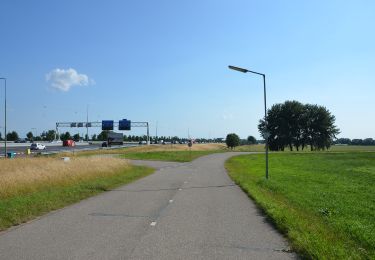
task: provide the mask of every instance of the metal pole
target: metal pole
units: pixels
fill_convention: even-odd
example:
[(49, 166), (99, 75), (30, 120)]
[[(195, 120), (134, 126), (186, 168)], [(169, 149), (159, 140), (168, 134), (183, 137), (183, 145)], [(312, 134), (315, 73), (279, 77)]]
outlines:
[(269, 134), (267, 130), (268, 130), (267, 112), (266, 97), (266, 78), (265, 74), (257, 72), (242, 68), (233, 66), (228, 66), (229, 68), (230, 69), (242, 72), (243, 73), (251, 73), (263, 76), (264, 90), (264, 105), (265, 119), (264, 117), (265, 123), (265, 134), (264, 132), (266, 151), (266, 179), (268, 179), (268, 151), (269, 147), (268, 146), (268, 142)]
[(88, 130), (88, 109), (89, 109), (87, 104), (87, 115), (86, 130), (86, 134), (87, 138), (86, 141), (88, 142), (89, 141)]
[(7, 85), (6, 78), (0, 78), (1, 79), (3, 79), (5, 84), (5, 93), (4, 100), (5, 100), (4, 104), (5, 108), (4, 113), (4, 122), (5, 120), (4, 127), (4, 136), (5, 134), (4, 141), (4, 152), (5, 152), (4, 156), (6, 159), (7, 153), (7, 122), (7, 109), (6, 111), (7, 105), (7, 96), (6, 98), (7, 92)]
[(150, 141), (149, 130), (149, 124), (147, 121), (147, 145), (150, 145)]
[(56, 123), (56, 127), (55, 136), (55, 140), (58, 141), (57, 137), (58, 133), (58, 123)]
[(265, 137), (266, 153), (266, 179), (268, 179), (268, 136), (268, 125), (267, 114), (266, 97), (266, 83), (265, 74), (263, 74), (264, 90), (264, 102), (265, 120), (266, 132), (267, 132)]

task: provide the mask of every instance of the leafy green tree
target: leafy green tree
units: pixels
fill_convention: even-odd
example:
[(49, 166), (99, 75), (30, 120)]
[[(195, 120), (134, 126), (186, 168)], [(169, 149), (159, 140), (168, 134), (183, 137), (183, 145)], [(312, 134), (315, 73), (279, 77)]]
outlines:
[(45, 140), (49, 141), (53, 141), (54, 140), (56, 135), (56, 131), (54, 130), (48, 130), (45, 134)]
[(226, 139), (226, 143), (227, 147), (232, 149), (232, 150), (237, 146), (240, 144), (240, 139), (238, 135), (234, 133), (231, 133), (227, 135)]
[(247, 141), (247, 143), (251, 145), (256, 144), (256, 142), (257, 142), (255, 137), (253, 136), (248, 136)]
[(66, 133), (62, 133), (60, 136), (60, 138), (62, 141), (71, 140), (72, 139), (71, 134), (68, 132), (64, 132)]
[(361, 139), (352, 139), (351, 144), (354, 145), (362, 145), (363, 144), (363, 140)]
[(7, 134), (7, 140), (10, 141), (15, 141), (19, 139), (18, 133), (15, 131), (13, 131)]
[(110, 131), (106, 130), (104, 130), (98, 135), (97, 139), (101, 141), (107, 141), (108, 137), (108, 132)]
[(263, 138), (268, 137), (268, 142), (270, 150), (279, 151), (279, 150), (283, 151), (286, 146), (292, 151), (294, 146), (298, 151), (301, 146), (302, 150), (310, 144), (311, 150), (317, 150), (328, 149), (331, 145), (339, 132), (339, 129), (334, 125), (335, 121), (335, 117), (324, 107), (316, 105), (312, 105), (308, 104), (304, 105), (297, 101), (286, 101), (285, 103), (273, 105), (267, 112), (267, 127), (265, 120), (260, 120), (258, 128)]
[(1, 131), (0, 133), (0, 140), (2, 141), (3, 140)]
[(27, 139), (29, 140), (33, 140), (34, 137), (32, 132), (30, 130), (26, 135)]
[(364, 144), (362, 145), (374, 145), (375, 143), (375, 141), (371, 138), (365, 138), (362, 143)]
[(287, 146), (286, 130), (285, 121), (281, 116), (282, 112), (282, 104), (274, 104), (267, 112), (267, 127), (264, 119), (260, 120), (258, 127), (258, 129), (262, 137), (265, 139), (268, 134), (268, 145), (270, 150), (275, 151), (284, 150), (285, 146)]
[(325, 107), (316, 105), (311, 105), (307, 104), (305, 107), (305, 113), (308, 115), (306, 120), (305, 127), (308, 131), (303, 131), (304, 141), (305, 144), (308, 143), (311, 150), (321, 150), (328, 149), (332, 145), (333, 141), (340, 132), (338, 128), (334, 125), (335, 121), (335, 116), (331, 115), (331, 114)]
[(80, 137), (79, 133), (77, 133), (73, 135), (73, 139), (75, 142), (79, 142), (80, 141)]
[(92, 141), (96, 141), (97, 140), (97, 136), (98, 135), (94, 134), (92, 136)]

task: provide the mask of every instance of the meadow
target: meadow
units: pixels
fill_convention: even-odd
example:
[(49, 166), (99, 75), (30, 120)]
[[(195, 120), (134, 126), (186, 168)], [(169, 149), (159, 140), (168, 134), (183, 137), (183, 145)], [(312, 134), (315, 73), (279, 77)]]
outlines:
[[(340, 151), (332, 152), (292, 153), (271, 153), (269, 159), (269, 180), (265, 180), (264, 154), (243, 155), (231, 158), (226, 163), (226, 167), (232, 179), (255, 201), (277, 228), (285, 234), (291, 242), (293, 249), (308, 258), (327, 259), (375, 259), (375, 153), (362, 148), (349, 147), (340, 147)], [(352, 152), (353, 148), (358, 149)]]
[(74, 156), (83, 157), (99, 155), (114, 155), (118, 156), (122, 158), (144, 160), (154, 160), (167, 161), (186, 162), (191, 161), (201, 156), (207, 155), (212, 153), (223, 152), (229, 151), (224, 144), (194, 144), (190, 149), (187, 145), (179, 144), (170, 144), (166, 145), (155, 145), (130, 147), (114, 149), (104, 149), (89, 151), (76, 152), (75, 154), (71, 153), (66, 153), (55, 155), (52, 157), (70, 156)]
[(0, 160), (0, 230), (25, 222), (52, 210), (60, 208), (88, 197), (110, 189), (117, 186), (125, 184), (152, 173), (153, 169), (137, 166), (133, 166), (126, 160), (116, 158), (82, 157), (71, 158), (67, 163), (59, 158), (41, 158), (21, 158), (10, 160)]

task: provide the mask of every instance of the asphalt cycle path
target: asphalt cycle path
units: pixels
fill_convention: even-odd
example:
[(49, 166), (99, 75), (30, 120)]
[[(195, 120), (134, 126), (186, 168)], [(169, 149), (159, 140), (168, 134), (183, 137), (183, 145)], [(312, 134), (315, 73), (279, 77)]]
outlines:
[(285, 239), (267, 222), (265, 217), (243, 191), (231, 181), (224, 168), (225, 159), (240, 153), (218, 153), (199, 158), (190, 163), (150, 162), (134, 161), (134, 164), (154, 166), (157, 170), (154, 174), (130, 184), (82, 201), (78, 203), (48, 214), (38, 219), (9, 230), (0, 234), (0, 259), (206, 259), (294, 259), (298, 256), (291, 252)]

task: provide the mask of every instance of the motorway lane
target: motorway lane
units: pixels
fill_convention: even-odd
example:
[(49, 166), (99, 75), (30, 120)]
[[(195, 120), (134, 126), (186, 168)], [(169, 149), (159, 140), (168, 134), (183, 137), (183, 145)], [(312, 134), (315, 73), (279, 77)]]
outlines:
[[(66, 208), (47, 215), (37, 220), (13, 229), (0, 235), (0, 259), (292, 259), (298, 256), (289, 252), (287, 242), (266, 220), (250, 199), (228, 177), (223, 166), (224, 160), (238, 153), (222, 153), (202, 157), (190, 163), (166, 163), (163, 167), (162, 162), (146, 163), (151, 166), (155, 165), (159, 170), (152, 175), (130, 184), (88, 199)], [(143, 164), (138, 160), (136, 164)]]
[[(84, 143), (80, 144), (80, 143), (74, 147), (66, 147), (62, 146), (62, 143), (58, 144), (48, 143), (42, 143), (47, 146), (45, 150), (31, 150), (32, 154), (41, 153), (46, 153), (67, 152), (73, 152), (85, 150), (94, 150), (99, 149), (101, 148), (101, 144), (97, 143), (93, 144), (88, 144)], [(27, 143), (25, 144), (11, 144), (13, 145), (7, 147), (7, 151), (10, 152), (14, 152), (18, 154), (22, 154), (26, 152), (26, 149), (30, 148), (31, 143)], [(0, 145), (0, 157), (4, 156), (4, 144)], [(126, 144), (122, 146), (123, 147), (137, 146), (139, 144)], [(112, 146), (112, 148), (120, 147), (118, 146)]]

